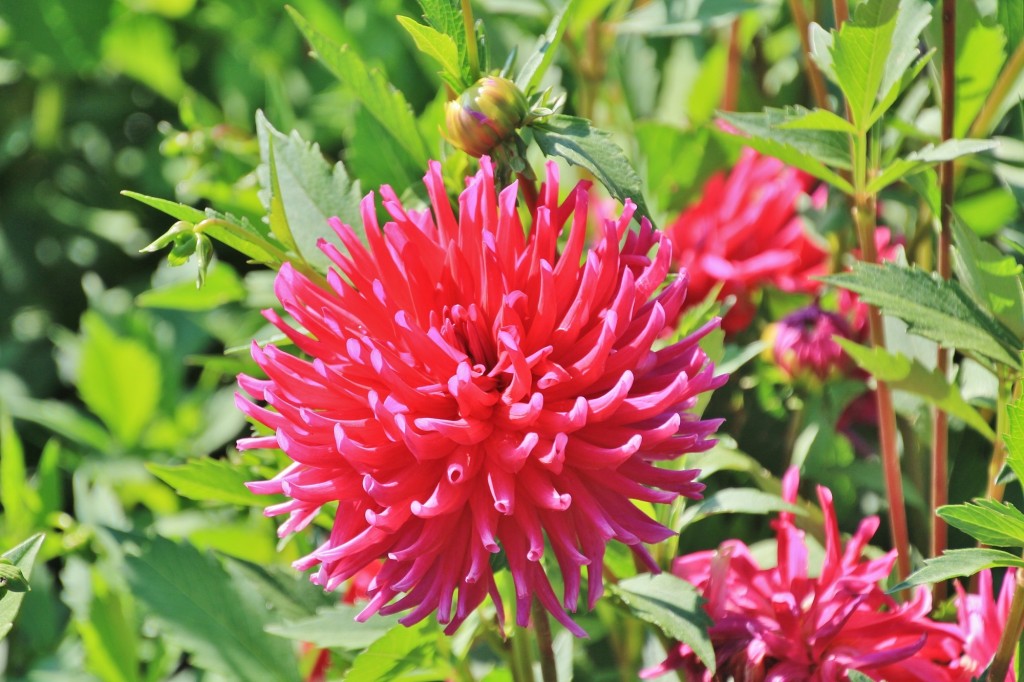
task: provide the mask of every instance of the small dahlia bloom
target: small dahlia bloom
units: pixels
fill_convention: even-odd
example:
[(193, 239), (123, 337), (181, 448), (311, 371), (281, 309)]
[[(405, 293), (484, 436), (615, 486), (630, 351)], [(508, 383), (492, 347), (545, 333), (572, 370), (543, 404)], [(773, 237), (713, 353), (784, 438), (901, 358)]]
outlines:
[[(960, 583), (956, 583), (957, 626), (963, 639), (963, 650), (958, 662), (953, 664), (964, 673), (957, 679), (967, 682), (980, 676), (994, 658), (1002, 634), (1006, 627), (1016, 580), (1015, 569), (1009, 569), (1004, 576), (998, 599), (994, 596), (992, 572), (987, 569), (978, 574), (978, 593), (967, 593)], [(1016, 682), (1012, 664), (1005, 679), (1011, 682)]]
[[(777, 566), (762, 569), (742, 541), (728, 540), (716, 551), (700, 552), (675, 559), (672, 572), (699, 588), (707, 601), (705, 607), (715, 623), (709, 632), (715, 650), (719, 678), (748, 682), (833, 681), (846, 680), (848, 669), (858, 670), (874, 679), (895, 682), (951, 680), (948, 670), (934, 661), (957, 640), (951, 628), (929, 621), (930, 593), (921, 587), (910, 602), (899, 604), (879, 587), (879, 581), (888, 576), (896, 557), (894, 551), (874, 560), (863, 559), (862, 552), (880, 523), (877, 517), (866, 518), (843, 549), (830, 490), (819, 486), (818, 495), (824, 517), (825, 535), (824, 562), (817, 576), (808, 571), (808, 549), (802, 532), (795, 527), (792, 513), (782, 511), (774, 525), (777, 536)], [(713, 680), (689, 646), (678, 644), (662, 664), (642, 671), (641, 678), (650, 678), (681, 667), (691, 680)], [(798, 471), (793, 467), (783, 479), (783, 497), (790, 503), (797, 501)]]
[(815, 378), (821, 382), (833, 376), (846, 374), (851, 368), (849, 358), (833, 337), (852, 338), (853, 334), (846, 320), (840, 315), (822, 310), (816, 303), (791, 313), (770, 327), (772, 361), (790, 378)]
[(691, 305), (702, 301), (719, 282), (723, 285), (719, 298), (734, 296), (737, 302), (722, 320), (726, 332), (736, 332), (748, 326), (755, 313), (752, 295), (767, 284), (788, 292), (813, 292), (820, 286), (812, 277), (827, 273), (829, 255), (806, 234), (804, 225), (796, 210), (797, 199), (808, 191), (812, 183), (812, 177), (747, 147), (730, 173), (718, 173), (708, 181), (699, 200), (680, 214), (668, 229), (675, 250), (676, 262), (690, 274), (688, 299)]
[[(588, 209), (587, 184), (579, 184), (560, 204), (557, 167), (550, 163), (530, 229), (524, 231), (516, 205), (517, 184), (497, 190), (490, 160), (484, 157), (453, 211), (436, 162), (424, 178), (432, 210), (407, 211), (389, 186), (380, 190), (392, 221), (379, 227), (372, 193), (361, 204), (368, 247), (350, 226), (331, 221), (345, 251), (323, 240), (320, 246), (334, 263), (325, 288), (285, 264), (276, 279), (276, 293), (291, 322), (268, 310), (265, 314), (305, 356), (269, 345), (251, 350), (266, 379), (240, 375), (240, 409), (275, 433), (241, 440), (239, 448), (281, 448), (294, 462), (270, 481), (248, 484), (257, 493), (286, 495), (290, 500), (267, 508), (267, 515), (288, 515), (278, 532), (283, 535), (304, 529), (326, 504), (338, 504), (330, 536), (295, 567), (317, 570), (311, 580), (331, 591), (380, 558), (380, 571), (367, 587), (368, 604), (358, 618), (410, 610), (401, 621), (410, 625), (433, 613), (452, 632), (489, 594), (503, 614), (491, 557), (503, 551), (515, 586), (517, 623), (525, 625), (535, 598), (574, 634), (584, 634), (565, 612), (576, 610), (585, 566), (589, 606), (602, 595), (602, 561), (608, 541), (622, 541), (653, 566), (644, 546), (672, 536), (632, 502), (666, 503), (681, 495), (697, 497), (704, 486), (694, 481), (697, 472), (658, 466), (687, 452), (707, 450), (719, 423), (689, 413), (701, 394), (724, 383), (697, 343), (718, 321), (673, 345), (654, 349), (685, 299), (685, 276), (663, 287), (671, 262), (671, 244), (646, 221), (630, 230), (635, 206), (629, 201), (618, 220), (604, 222), (597, 244), (585, 250)], [(559, 600), (541, 562), (549, 552), (565, 587)]]

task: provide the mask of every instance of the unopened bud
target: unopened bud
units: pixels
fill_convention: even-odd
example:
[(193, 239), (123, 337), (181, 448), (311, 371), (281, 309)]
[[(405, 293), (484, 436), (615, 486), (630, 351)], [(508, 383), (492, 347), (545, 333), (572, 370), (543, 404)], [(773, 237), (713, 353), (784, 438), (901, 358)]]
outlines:
[(446, 109), (446, 122), (448, 138), (453, 144), (474, 157), (485, 155), (508, 138), (524, 123), (527, 113), (527, 101), (523, 94), (512, 81), (498, 76), (485, 76), (455, 99), (448, 103)]
[(849, 373), (851, 367), (850, 360), (833, 337), (852, 338), (849, 324), (839, 315), (821, 310), (816, 304), (792, 312), (767, 330), (766, 339), (771, 341), (771, 356), (775, 363), (788, 377), (800, 380), (815, 379), (822, 381)]

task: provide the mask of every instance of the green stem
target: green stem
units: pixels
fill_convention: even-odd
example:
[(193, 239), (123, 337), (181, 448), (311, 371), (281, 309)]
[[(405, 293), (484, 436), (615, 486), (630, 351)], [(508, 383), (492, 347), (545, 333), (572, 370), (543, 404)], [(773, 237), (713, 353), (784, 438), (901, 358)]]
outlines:
[[(936, 514), (936, 510), (948, 502), (948, 414), (937, 406), (933, 411), (933, 425), (931, 459), (931, 509), (932, 527), (930, 556), (940, 556), (946, 548), (948, 535), (946, 523)], [(943, 0), (942, 9), (943, 57), (941, 106), (941, 137), (944, 142), (952, 138), (955, 108), (955, 78), (956, 0)], [(948, 280), (951, 276), (951, 220), (955, 186), (954, 163), (950, 160), (940, 165), (941, 188), (940, 231), (937, 248), (936, 269), (941, 278)], [(951, 359), (949, 349), (939, 346), (936, 356), (936, 368), (945, 376), (949, 373)], [(935, 601), (943, 601), (946, 595), (946, 581), (938, 581), (932, 589)]]
[(789, 5), (794, 22), (800, 35), (802, 50), (802, 55), (812, 94), (817, 107), (828, 110), (827, 89), (822, 75), (811, 56), (811, 47), (809, 37), (809, 28), (810, 22), (807, 16), (803, 0), (789, 0)]
[(479, 55), (478, 52), (474, 17), (470, 0), (461, 0), (462, 11), (467, 43), (467, 52), (469, 59), (472, 78), (474, 82), (480, 77)]
[(514, 682), (535, 682), (533, 671), (529, 640), (527, 636), (528, 632), (525, 628), (514, 627), (511, 637), (511, 670)]
[(304, 260), (297, 260), (279, 249), (263, 238), (232, 223), (216, 218), (209, 218), (198, 223), (192, 230), (198, 233), (205, 233), (206, 226), (215, 225), (223, 229), (240, 240), (256, 245), (275, 260), (278, 267), (285, 262), (291, 263), (295, 269), (322, 288), (328, 288), (328, 283), (324, 276), (312, 268)]
[(991, 682), (1004, 682), (1024, 627), (1024, 570), (1018, 569), (1016, 573), (1016, 584), (1007, 621), (1003, 629), (995, 656), (990, 666), (987, 679)]
[(998, 477), (1005, 463), (1007, 455), (1004, 442), (1004, 438), (1008, 424), (1007, 413), (1007, 407), (1010, 397), (1011, 385), (1006, 376), (1002, 366), (997, 368), (996, 432), (993, 447), (993, 454), (989, 466), (986, 498), (999, 502), (1003, 496), (1005, 486), (997, 482)]
[(558, 682), (557, 668), (553, 648), (552, 632), (547, 612), (539, 600), (535, 598), (531, 606), (534, 629), (536, 633), (540, 658), (540, 663), (543, 682)]

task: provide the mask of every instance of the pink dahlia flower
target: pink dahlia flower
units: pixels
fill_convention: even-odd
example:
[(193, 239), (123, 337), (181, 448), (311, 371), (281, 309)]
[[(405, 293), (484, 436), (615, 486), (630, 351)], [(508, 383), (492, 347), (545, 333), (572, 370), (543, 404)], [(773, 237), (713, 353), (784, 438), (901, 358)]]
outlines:
[[(1009, 569), (1003, 579), (998, 599), (994, 597), (992, 575), (990, 570), (984, 570), (978, 576), (978, 593), (967, 593), (959, 582), (956, 583), (957, 626), (963, 639), (963, 650), (958, 662), (953, 665), (963, 672), (958, 679), (964, 682), (980, 677), (994, 658), (1001, 635), (1006, 627), (1016, 580), (1015, 569)], [(1009, 681), (1017, 682), (1012, 665), (1005, 679)]]
[[(710, 632), (716, 655), (719, 678), (749, 682), (832, 681), (846, 680), (850, 668), (876, 679), (897, 682), (950, 680), (948, 669), (934, 662), (957, 641), (952, 628), (929, 621), (930, 592), (920, 588), (909, 603), (898, 604), (877, 585), (888, 576), (895, 560), (895, 551), (875, 560), (865, 560), (861, 554), (878, 526), (878, 517), (866, 518), (843, 549), (830, 491), (820, 486), (817, 492), (824, 516), (825, 536), (824, 561), (819, 574), (810, 574), (804, 533), (794, 526), (793, 513), (783, 512), (774, 524), (777, 535), (777, 566), (762, 569), (742, 542), (730, 539), (716, 551), (700, 552), (675, 559), (672, 573), (694, 584), (705, 595), (707, 611), (715, 623)], [(642, 671), (641, 677), (648, 678), (682, 667), (691, 679), (709, 682), (712, 678), (689, 647), (679, 643), (661, 665)], [(799, 473), (794, 467), (784, 477), (784, 499), (795, 503)]]
[(833, 376), (846, 374), (852, 368), (849, 359), (833, 337), (837, 336), (849, 339), (854, 335), (843, 316), (822, 310), (816, 303), (789, 314), (771, 327), (772, 343), (772, 358), (777, 366), (790, 378), (816, 378), (823, 381)]
[[(380, 190), (393, 221), (378, 227), (372, 193), (361, 204), (368, 248), (350, 226), (331, 221), (346, 252), (322, 240), (321, 247), (335, 265), (322, 287), (285, 264), (276, 279), (276, 294), (293, 323), (268, 310), (265, 314), (307, 357), (253, 344), (252, 355), (268, 379), (239, 376), (239, 384), (254, 400), (239, 399), (240, 408), (275, 434), (240, 441), (239, 448), (281, 448), (294, 462), (270, 481), (248, 484), (257, 493), (284, 494), (290, 500), (267, 508), (267, 515), (287, 515), (281, 535), (301, 530), (329, 503), (338, 503), (331, 535), (296, 567), (318, 569), (312, 580), (331, 591), (379, 558), (383, 565), (367, 590), (369, 601), (360, 618), (409, 610), (402, 622), (415, 623), (433, 612), (451, 633), (489, 593), (502, 612), (491, 557), (503, 551), (515, 585), (517, 622), (525, 625), (534, 597), (573, 633), (584, 634), (565, 612), (577, 609), (583, 567), (587, 567), (589, 605), (602, 595), (602, 562), (607, 542), (618, 539), (650, 562), (643, 544), (661, 541), (673, 534), (634, 505), (633, 500), (664, 504), (679, 495), (697, 497), (702, 489), (693, 470), (662, 468), (659, 463), (711, 447), (718, 422), (688, 413), (702, 393), (723, 384), (697, 342), (717, 321), (678, 343), (655, 350), (668, 322), (676, 316), (686, 293), (685, 276), (661, 288), (671, 264), (670, 242), (644, 219), (638, 231), (628, 228), (635, 208), (630, 201), (617, 221), (606, 221), (595, 247), (583, 250), (588, 211), (587, 185), (581, 184), (560, 205), (557, 168), (551, 163), (530, 228), (524, 231), (516, 205), (517, 185), (496, 190), (491, 162), (484, 157), (453, 212), (436, 162), (424, 178), (433, 211), (407, 211), (387, 185)], [(565, 584), (561, 600), (555, 595), (541, 559), (549, 550)]]
[(728, 175), (719, 172), (708, 181), (698, 202), (683, 211), (668, 229), (679, 265), (687, 269), (690, 275), (688, 300), (691, 305), (701, 302), (719, 282), (724, 285), (718, 297), (734, 296), (737, 302), (722, 321), (726, 332), (735, 332), (747, 327), (754, 316), (753, 293), (768, 284), (788, 292), (813, 292), (820, 286), (812, 277), (827, 273), (828, 254), (806, 234), (804, 225), (795, 208), (796, 200), (810, 188), (813, 178), (773, 158), (763, 156), (748, 147)]

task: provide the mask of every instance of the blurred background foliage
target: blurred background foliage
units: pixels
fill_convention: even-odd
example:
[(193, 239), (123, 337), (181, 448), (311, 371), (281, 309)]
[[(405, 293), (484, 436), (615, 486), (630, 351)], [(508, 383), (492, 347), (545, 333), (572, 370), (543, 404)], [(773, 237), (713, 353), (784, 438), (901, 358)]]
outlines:
[[(233, 375), (249, 367), (247, 343), (268, 333), (255, 310), (273, 304), (270, 272), (249, 267), (242, 257), (219, 248), (206, 287), (196, 292), (194, 264), (179, 268), (140, 250), (168, 228), (168, 218), (119, 194), (124, 188), (261, 221), (255, 113), (261, 109), (277, 129), (317, 141), (328, 160), (342, 159), (365, 192), (385, 182), (407, 191), (423, 173), (380, 151), (381, 127), (353, 94), (313, 60), (280, 0), (0, 0), (0, 505), (0, 550), (15, 546), (34, 532), (47, 532), (18, 623), (0, 646), (0, 669), (9, 679), (65, 680), (245, 679), (246, 670), (209, 664), (210, 654), (162, 619), (158, 597), (141, 595), (163, 558), (175, 561), (187, 589), (190, 570), (208, 573), (202, 587), (227, 599), (225, 629), (233, 616), (262, 626), (311, 616), (332, 603), (286, 566), (315, 540), (299, 537), (280, 547), (258, 499), (240, 485), (281, 468), (272, 455), (240, 455), (230, 446), (245, 424), (233, 405)], [(722, 104), (731, 31), (744, 57), (736, 110), (809, 101), (797, 31), (782, 0), (579, 0), (548, 81), (570, 93), (565, 112), (587, 117), (616, 136), (646, 181), (648, 203), (663, 222), (692, 201), (710, 175), (735, 160), (738, 149), (708, 126)], [(420, 16), (415, 0), (289, 0), (320, 31), (383, 72), (411, 104), (434, 159), (448, 155), (438, 130), (447, 94), (434, 66), (399, 28), (394, 15)], [(977, 231), (1018, 242), (1024, 163), (1020, 116), (1011, 111), (997, 132), (1008, 140), (1001, 158), (968, 174), (961, 207)], [(758, 440), (760, 463), (778, 474), (788, 456), (783, 443), (765, 443), (755, 435), (786, 430), (792, 396), (762, 363), (754, 362), (715, 398), (710, 409), (734, 419), (729, 426), (738, 443)], [(810, 477), (824, 479), (841, 467), (847, 475), (830, 479), (846, 528), (879, 505), (877, 464), (858, 459), (846, 438), (812, 439), (802, 445), (819, 453)], [(526, 55), (557, 9), (544, 0), (481, 0), (473, 5), (486, 27), (493, 66), (515, 49)], [(964, 77), (982, 91), (993, 83), (1015, 40), (986, 15), (983, 1), (977, 13), (964, 12)], [(681, 551), (709, 547), (726, 537), (758, 537), (767, 528), (764, 516), (717, 515), (680, 541)], [(938, 135), (933, 79), (913, 89), (901, 106), (906, 136), (922, 141)], [(772, 488), (768, 471), (732, 450), (724, 481)], [(928, 429), (925, 405), (907, 398), (904, 440), (911, 444)], [(834, 201), (812, 220), (827, 239), (849, 218), (845, 205)], [(754, 328), (726, 355), (738, 367), (757, 356), (760, 328)], [(765, 319), (775, 320), (805, 302), (775, 293), (761, 301)], [(894, 192), (885, 210), (912, 219), (921, 201), (905, 188)], [(954, 470), (966, 496), (984, 485), (984, 462)], [(585, 621), (595, 643), (615, 634), (604, 605)], [(625, 679), (638, 665), (621, 672), (602, 665), (599, 646), (584, 679)], [(958, 429), (951, 450), (984, 448), (977, 434)], [(252, 586), (274, 607), (270, 615), (253, 610), (244, 593)], [(246, 643), (273, 651), (282, 644), (258, 627)], [(640, 650), (643, 639), (634, 627), (612, 645)], [(837, 414), (806, 417), (823, 433), (831, 433)], [(220, 564), (191, 547), (233, 558)], [(353, 650), (325, 642), (343, 661)], [(141, 538), (150, 531), (187, 545)], [(619, 547), (609, 560), (630, 567)], [(825, 2), (818, 22), (832, 25)], [(984, 389), (974, 402), (992, 404)], [(300, 666), (314, 665), (307, 651)]]

